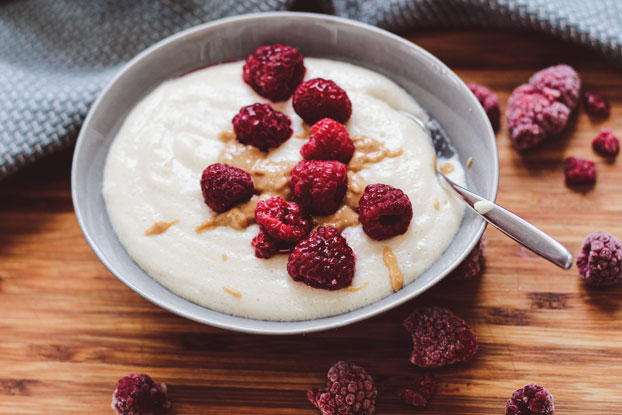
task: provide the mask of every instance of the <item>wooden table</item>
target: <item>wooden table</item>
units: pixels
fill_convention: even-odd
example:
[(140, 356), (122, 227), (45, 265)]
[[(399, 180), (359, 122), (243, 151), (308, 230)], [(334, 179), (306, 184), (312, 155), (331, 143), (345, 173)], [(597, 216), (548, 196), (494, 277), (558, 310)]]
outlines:
[[(377, 414), (407, 414), (415, 411), (398, 402), (397, 393), (417, 371), (408, 362), (410, 339), (400, 323), (412, 309), (420, 305), (446, 305), (473, 325), (481, 342), (479, 352), (471, 362), (435, 371), (440, 388), (427, 409), (429, 414), (501, 414), (512, 391), (528, 382), (537, 382), (552, 391), (559, 414), (614, 414), (622, 409), (622, 287), (589, 290), (578, 278), (576, 268), (565, 272), (529, 253), (490, 228), (486, 274), (475, 281), (460, 284), (444, 282), (410, 303), (370, 320), (334, 331), (298, 336), (264, 337), (230, 332), (194, 323), (158, 308), (131, 291), (108, 272), (91, 251), (77, 225), (70, 197), (70, 152), (51, 157), (0, 183), (0, 414), (110, 414), (111, 393), (118, 378), (129, 372), (144, 372), (169, 385), (173, 414), (319, 414), (304, 397), (308, 387), (322, 387), (328, 367), (340, 359), (360, 362), (374, 377), (379, 389)], [(622, 137), (622, 76), (604, 60), (588, 50), (538, 34), (466, 31), (415, 34), (408, 37), (441, 58), (465, 80), (486, 84), (499, 94), (503, 111), (510, 91), (539, 68), (565, 61), (578, 69), (586, 88), (604, 94), (614, 106), (610, 119), (596, 123), (580, 112), (565, 136), (522, 157), (511, 149), (504, 123), (498, 137), (501, 167), (499, 202), (538, 225), (577, 253), (586, 234), (603, 229), (622, 237), (622, 173), (619, 160), (610, 164), (594, 155), (589, 144), (601, 126), (609, 125)], [(589, 157), (597, 162), (598, 182), (592, 190), (574, 191), (563, 185), (562, 159), (569, 155)]]

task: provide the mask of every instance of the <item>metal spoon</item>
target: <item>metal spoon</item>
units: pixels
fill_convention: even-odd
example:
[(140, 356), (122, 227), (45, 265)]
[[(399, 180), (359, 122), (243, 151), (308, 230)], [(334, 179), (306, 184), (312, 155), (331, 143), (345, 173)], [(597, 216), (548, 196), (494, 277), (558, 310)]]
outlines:
[[(435, 169), (436, 175), (441, 178), (450, 188), (454, 190), (471, 209), (489, 223), (508, 236), (528, 249), (564, 269), (569, 269), (573, 262), (573, 256), (563, 245), (533, 225), (502, 207), (468, 190), (452, 181), (437, 169)], [(423, 121), (412, 114), (405, 111), (400, 111), (404, 115), (414, 121), (430, 135), (431, 131)]]

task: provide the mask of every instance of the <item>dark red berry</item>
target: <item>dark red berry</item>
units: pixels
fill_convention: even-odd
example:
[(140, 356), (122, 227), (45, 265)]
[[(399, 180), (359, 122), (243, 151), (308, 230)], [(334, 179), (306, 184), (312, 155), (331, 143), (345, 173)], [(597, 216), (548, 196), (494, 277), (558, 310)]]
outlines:
[(295, 280), (302, 282), (311, 287), (329, 290), (336, 290), (344, 288), (350, 285), (354, 276), (355, 264), (355, 255), (340, 231), (332, 227), (320, 227), (310, 233), (307, 237), (298, 243), (289, 257), (287, 267), (288, 274)]
[(303, 61), (303, 57), (298, 50), (289, 46), (278, 44), (261, 46), (252, 54), (247, 59), (243, 68), (243, 79), (249, 85), (260, 95), (273, 101), (283, 101), (288, 99), (302, 81), (305, 73), (305, 69)]
[(608, 101), (603, 97), (595, 93), (589, 92), (584, 92), (584, 104), (585, 110), (588, 114), (592, 116), (603, 117), (608, 117), (610, 114), (610, 105)]
[(588, 235), (583, 244), (580, 252), (577, 258), (577, 267), (580, 275), (587, 284), (595, 286), (608, 286), (613, 285), (622, 281), (622, 247), (619, 240), (609, 233), (600, 231)]
[(611, 129), (606, 127), (602, 128), (597, 136), (592, 142), (592, 146), (595, 152), (603, 156), (608, 157), (615, 157), (619, 153), (620, 145), (618, 138), (614, 135)]
[(302, 160), (291, 170), (290, 177), (290, 187), (293, 193), (293, 200), (313, 215), (322, 216), (331, 214), (338, 210), (347, 191), (347, 166), (340, 162), (336, 161)]
[(287, 115), (275, 110), (269, 104), (263, 104), (257, 103), (242, 108), (232, 121), (237, 140), (241, 143), (254, 146), (263, 151), (267, 151), (271, 148), (275, 148), (290, 138), (293, 132), (291, 128), (291, 120)]
[(515, 391), (506, 404), (506, 415), (550, 415), (554, 414), (554, 403), (553, 396), (544, 388), (534, 383), (530, 383)]
[(571, 110), (575, 108), (578, 102), (579, 98), (581, 83), (580, 79), (576, 71), (572, 67), (562, 64), (560, 65), (552, 66), (544, 69), (537, 72), (530, 78), (529, 83), (539, 91), (553, 100), (561, 102)]
[(498, 96), (485, 86), (472, 82), (466, 84), (476, 97), (484, 109), (494, 131), (498, 131), (500, 124), (500, 110)]
[(479, 241), (467, 256), (450, 274), (450, 278), (454, 280), (468, 280), (474, 278), (482, 273), (485, 263), (485, 251), (486, 239), (484, 234)]
[(406, 232), (412, 219), (413, 213), (411, 202), (407, 195), (400, 190), (388, 185), (382, 184), (371, 184), (366, 187), (364, 192), (359, 201), (358, 213), (359, 219), (365, 233), (371, 238), (375, 240), (384, 240), (394, 236), (402, 234)]
[(478, 347), (477, 337), (475, 333), (467, 323), (448, 309), (440, 307), (429, 307), (416, 310), (404, 321), (404, 326), (411, 334), (413, 342), (413, 349), (410, 360), (414, 365), (424, 368), (441, 367), (468, 360), (476, 354)]
[(347, 131), (344, 125), (330, 118), (324, 118), (311, 126), (311, 137), (309, 141), (302, 146), (300, 153), (305, 160), (335, 160), (343, 163), (347, 165), (354, 154), (355, 149), (354, 144)]
[(565, 180), (567, 184), (571, 185), (592, 184), (596, 182), (596, 168), (594, 162), (584, 159), (572, 157), (567, 157), (564, 163), (564, 170)]
[(159, 385), (154, 382), (151, 377), (145, 374), (128, 374), (119, 380), (113, 393), (112, 403), (112, 407), (118, 415), (155, 415), (163, 413), (165, 409), (169, 408), (171, 405), (168, 399), (166, 385), (163, 383)]
[(279, 241), (293, 243), (297, 242), (304, 238), (311, 230), (313, 223), (310, 217), (301, 208), (296, 202), (289, 202), (278, 196), (274, 196), (267, 199), (259, 201), (255, 209), (255, 217), (256, 221), (264, 231), (271, 237)]
[(403, 390), (400, 394), (400, 400), (409, 405), (420, 408), (426, 407), (428, 402), (436, 391), (436, 382), (432, 375), (426, 375), (419, 377), (412, 382), (410, 389)]
[(311, 125), (324, 118), (331, 118), (341, 123), (346, 123), (349, 119), (351, 115), (351, 103), (345, 91), (332, 81), (320, 78), (316, 78), (300, 84), (294, 93), (293, 98), (293, 106), (295, 111), (307, 124)]
[(235, 167), (224, 164), (217, 163), (211, 165), (204, 169), (200, 182), (202, 192), (205, 203), (213, 210), (220, 213), (228, 210), (235, 205), (246, 201), (250, 199), (254, 192), (254, 186), (251, 176), (243, 170)]
[(283, 242), (271, 237), (260, 227), (259, 234), (252, 239), (251, 245), (255, 250), (255, 257), (263, 259), (267, 259), (277, 254), (290, 253), (293, 249), (294, 245), (291, 243)]
[(312, 389), (307, 392), (307, 396), (310, 402), (322, 411), (322, 415), (373, 415), (375, 412), (375, 403), (377, 392), (373, 379), (362, 367), (350, 362), (340, 361), (331, 367), (328, 372), (328, 380), (325, 392)]

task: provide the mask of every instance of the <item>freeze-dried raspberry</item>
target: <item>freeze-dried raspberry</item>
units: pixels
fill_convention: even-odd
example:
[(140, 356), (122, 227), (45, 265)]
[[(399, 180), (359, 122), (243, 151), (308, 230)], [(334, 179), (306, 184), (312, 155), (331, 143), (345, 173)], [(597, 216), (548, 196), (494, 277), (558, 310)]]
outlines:
[(570, 185), (593, 184), (596, 180), (596, 168), (594, 162), (584, 159), (572, 157), (568, 157), (565, 161), (564, 168), (565, 182)]
[(263, 259), (267, 259), (277, 254), (282, 254), (291, 252), (294, 246), (293, 243), (284, 242), (271, 237), (262, 229), (260, 228), (258, 235), (252, 239), (251, 245), (255, 250), (255, 257)]
[(302, 160), (291, 170), (290, 177), (290, 185), (293, 195), (293, 200), (313, 215), (322, 216), (328, 215), (334, 213), (340, 206), (347, 190), (347, 166), (340, 162), (336, 161)]
[(611, 129), (606, 127), (602, 128), (597, 136), (592, 142), (592, 146), (594, 150), (599, 154), (606, 157), (615, 157), (619, 153), (620, 145), (618, 138), (614, 135)]
[(622, 282), (622, 247), (619, 240), (608, 232), (600, 231), (588, 235), (583, 244), (580, 252), (577, 258), (577, 266), (580, 275), (587, 284), (595, 286), (607, 286)]
[(455, 280), (469, 280), (481, 274), (484, 268), (485, 262), (485, 251), (486, 239), (484, 234), (479, 241), (463, 261), (451, 272), (450, 277)]
[(485, 86), (472, 82), (466, 84), (476, 97), (484, 109), (494, 131), (498, 131), (500, 124), (500, 110), (498, 96)]
[(292, 94), (298, 85), (302, 82), (305, 72), (303, 57), (298, 50), (289, 46), (279, 44), (261, 46), (252, 54), (247, 59), (243, 68), (243, 79), (249, 85), (260, 95), (273, 101), (283, 101), (288, 99)]
[(359, 201), (358, 213), (359, 219), (365, 233), (371, 238), (375, 240), (384, 240), (394, 236), (402, 234), (407, 231), (413, 215), (412, 205), (407, 195), (400, 190), (388, 185), (382, 184), (371, 184), (366, 187), (364, 192)]
[(311, 128), (311, 137), (309, 141), (303, 145), (300, 152), (303, 158), (307, 160), (334, 160), (339, 161), (347, 165), (354, 154), (355, 148), (353, 142), (348, 133), (344, 125), (330, 118), (325, 118), (315, 123)]
[(534, 383), (530, 383), (515, 391), (506, 404), (506, 415), (552, 415), (554, 412), (554, 403), (553, 396), (544, 388)]
[(422, 368), (441, 367), (468, 360), (474, 356), (478, 348), (477, 336), (467, 323), (448, 309), (440, 307), (428, 307), (415, 310), (404, 322), (404, 327), (411, 333), (413, 342), (413, 349), (410, 360), (415, 365)]
[(320, 78), (316, 78), (305, 82), (298, 86), (293, 96), (293, 106), (295, 111), (307, 124), (311, 125), (324, 118), (331, 118), (341, 123), (346, 123), (351, 115), (351, 103), (345, 91), (332, 81)]
[(270, 105), (266, 104), (255, 103), (255, 104), (248, 106), (242, 108), (232, 121), (237, 140), (244, 144), (255, 146), (261, 150), (266, 152), (271, 148), (277, 147), (290, 138), (293, 132), (291, 128), (291, 119), (286, 115), (273, 109)]
[(312, 389), (307, 392), (307, 396), (310, 402), (322, 411), (322, 415), (373, 415), (375, 412), (375, 402), (377, 394), (377, 390), (374, 384), (372, 377), (366, 372), (364, 368), (353, 363), (345, 361), (340, 361), (332, 366), (329, 370), (327, 375), (328, 379), (327, 386), (325, 391), (319, 391), (316, 389)]
[(301, 208), (296, 202), (289, 202), (278, 196), (274, 196), (267, 199), (259, 201), (255, 209), (255, 217), (256, 221), (269, 236), (279, 241), (294, 243), (301, 240), (308, 234), (312, 227), (313, 223), (309, 216)]
[(400, 400), (412, 406), (422, 408), (426, 407), (428, 402), (436, 391), (436, 382), (432, 375), (426, 375), (419, 377), (412, 382), (410, 389), (403, 390), (400, 394)]
[(608, 101), (603, 97), (595, 93), (589, 92), (584, 92), (584, 104), (585, 110), (590, 116), (607, 117), (610, 115), (610, 105)]
[(164, 383), (157, 385), (147, 374), (128, 374), (119, 380), (114, 391), (111, 405), (118, 415), (154, 415), (161, 414), (166, 409), (171, 406), (167, 396), (167, 389)]
[(224, 212), (239, 203), (244, 202), (250, 199), (254, 192), (254, 186), (251, 176), (243, 170), (229, 165), (217, 163), (211, 165), (204, 169), (200, 182), (201, 189), (205, 203), (212, 209), (217, 212)]
[(340, 231), (332, 227), (320, 227), (310, 233), (307, 237), (298, 243), (289, 257), (287, 267), (288, 274), (295, 280), (302, 282), (311, 287), (329, 290), (336, 290), (344, 288), (350, 285), (354, 276), (355, 264), (355, 255)]
[(529, 80), (529, 84), (533, 86), (543, 94), (566, 105), (571, 110), (575, 108), (578, 102), (580, 92), (581, 82), (577, 73), (572, 67), (562, 64), (560, 65), (552, 66), (536, 72)]

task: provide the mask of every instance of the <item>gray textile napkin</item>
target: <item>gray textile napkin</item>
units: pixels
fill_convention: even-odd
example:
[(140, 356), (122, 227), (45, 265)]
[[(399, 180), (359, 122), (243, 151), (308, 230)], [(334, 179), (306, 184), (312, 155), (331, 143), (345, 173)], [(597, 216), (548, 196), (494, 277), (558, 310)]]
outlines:
[[(180, 30), (211, 20), (231, 15), (263, 11), (301, 9), (293, 0), (0, 0), (0, 179), (41, 158), (72, 145), (89, 108), (99, 92), (126, 61), (150, 45)], [(550, 33), (597, 50), (622, 67), (622, 0), (318, 0), (304, 3), (322, 11), (366, 22), (395, 31), (403, 31), (433, 27), (481, 27), (526, 28)]]

